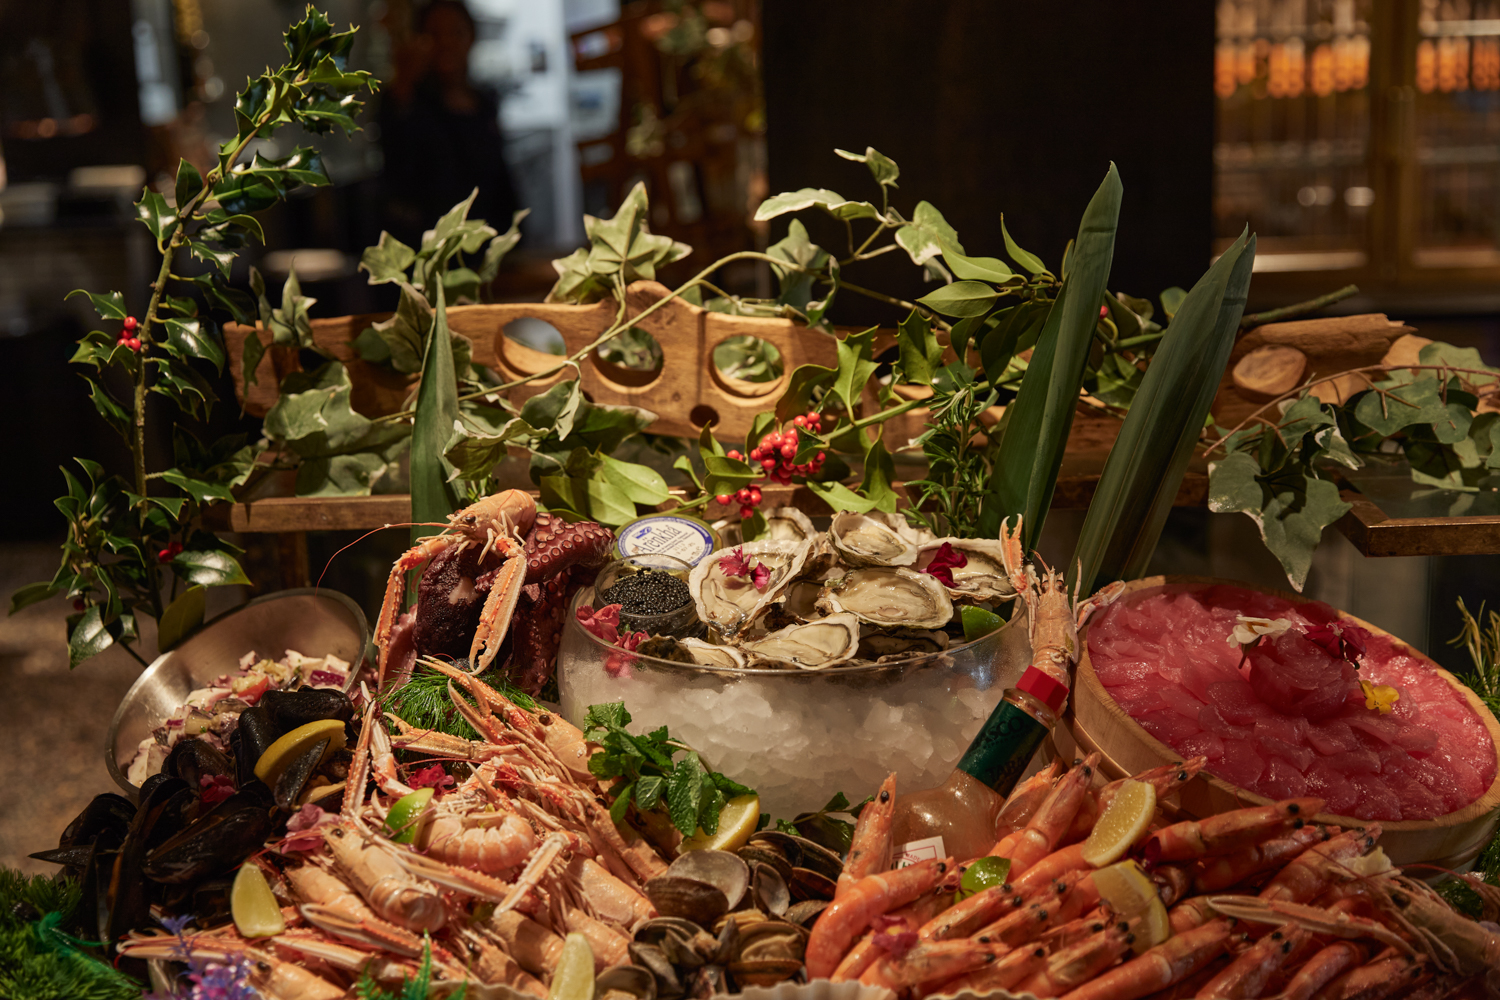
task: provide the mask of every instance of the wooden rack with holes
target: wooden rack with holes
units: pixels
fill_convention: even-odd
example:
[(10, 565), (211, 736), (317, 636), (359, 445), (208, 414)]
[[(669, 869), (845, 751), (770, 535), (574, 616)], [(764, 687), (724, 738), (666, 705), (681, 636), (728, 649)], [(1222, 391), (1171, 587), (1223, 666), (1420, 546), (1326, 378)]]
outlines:
[[(795, 369), (803, 364), (837, 367), (836, 338), (786, 319), (729, 316), (673, 299), (636, 325), (658, 341), (663, 359), (659, 370), (621, 368), (592, 352), (579, 365), (512, 389), (509, 398), (518, 404), (567, 378), (581, 377), (585, 395), (596, 403), (638, 406), (657, 414), (651, 433), (693, 438), (710, 422), (721, 440), (743, 439), (756, 414), (773, 410)], [(1412, 360), (1423, 342), (1401, 324), (1375, 314), (1271, 324), (1249, 331), (1236, 346), (1212, 408), (1221, 426), (1231, 426), (1273, 397), (1312, 376), (1364, 365)], [(236, 503), (213, 505), (204, 516), (213, 531), (278, 533), (288, 584), (305, 575), (305, 531), (365, 530), (410, 519), (408, 496), (295, 497), (290, 474), (269, 472), (249, 482)], [(591, 305), (523, 303), (450, 307), (449, 327), (471, 340), (473, 358), (508, 382), (552, 369), (561, 359), (529, 348), (506, 335), (506, 327), (520, 319), (541, 319), (559, 331), (569, 356), (589, 345), (615, 320), (617, 304), (608, 300)], [(1355, 508), (1336, 525), (1366, 555), (1465, 554), (1500, 551), (1500, 517), (1392, 519), (1358, 492), (1344, 491)], [(401, 411), (413, 396), (416, 379), (361, 361), (352, 342), (383, 314), (312, 320), (314, 342), (347, 366), (353, 409), (371, 418)], [(1118, 418), (1081, 405), (1052, 502), (1059, 509), (1087, 507), (1118, 428)], [(781, 373), (772, 381), (756, 383), (727, 376), (713, 364), (714, 348), (738, 335), (764, 339), (781, 354)], [(295, 349), (270, 348), (257, 367), (257, 381), (240, 400), (247, 413), (262, 417), (274, 403), (280, 379), (300, 367)], [(243, 393), (242, 347), (248, 335), (269, 343), (269, 332), (231, 324), (224, 330), (236, 392)], [(1195, 457), (1174, 502), (1180, 506), (1203, 506), (1208, 498), (1206, 461)], [(790, 503), (814, 512), (822, 503), (806, 488), (769, 486), (762, 489), (768, 505)], [(656, 282), (636, 282), (627, 291), (628, 313), (637, 315), (670, 293)], [(928, 411), (918, 408), (885, 424), (888, 441), (904, 442), (920, 433)], [(897, 386), (897, 393), (909, 399), (924, 395), (923, 387)], [(893, 344), (889, 331), (876, 338), (877, 356)], [(730, 514), (712, 502), (705, 513), (710, 519)]]

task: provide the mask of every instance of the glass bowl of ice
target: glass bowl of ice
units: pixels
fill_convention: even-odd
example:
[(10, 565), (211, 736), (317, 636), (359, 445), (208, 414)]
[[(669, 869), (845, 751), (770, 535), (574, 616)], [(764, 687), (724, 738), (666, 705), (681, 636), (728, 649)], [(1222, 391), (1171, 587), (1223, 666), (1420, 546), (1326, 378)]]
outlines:
[(623, 701), (632, 717), (629, 729), (640, 734), (662, 726), (699, 752), (708, 765), (757, 790), (763, 811), (786, 817), (820, 808), (836, 790), (859, 799), (893, 771), (898, 774), (898, 788), (918, 789), (942, 782), (1005, 690), (1016, 682), (1031, 657), (1024, 614), (974, 641), (897, 662), (835, 667), (818, 670), (749, 668), (678, 662), (644, 652), (628, 652), (580, 626), (577, 608), (597, 601), (592, 588), (583, 588), (566, 618), (558, 659), (561, 711), (571, 722), (581, 725), (590, 705)]

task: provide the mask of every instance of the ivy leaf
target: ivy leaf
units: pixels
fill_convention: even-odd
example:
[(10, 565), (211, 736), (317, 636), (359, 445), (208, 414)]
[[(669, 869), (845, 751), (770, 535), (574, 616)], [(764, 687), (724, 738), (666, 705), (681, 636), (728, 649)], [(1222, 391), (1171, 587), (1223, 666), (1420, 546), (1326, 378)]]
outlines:
[(916, 300), (920, 304), (925, 305), (937, 312), (947, 316), (960, 317), (982, 316), (987, 313), (1000, 294), (988, 285), (978, 281), (962, 280), (944, 285)]
[(235, 585), (248, 585), (252, 582), (246, 576), (236, 560), (227, 552), (215, 550), (190, 550), (179, 553), (172, 561), (172, 567), (179, 576), (191, 584), (206, 586)]
[(837, 342), (838, 369), (832, 390), (844, 403), (851, 417), (856, 411), (862, 391), (871, 380), (878, 366), (873, 357), (873, 343), (877, 328), (873, 327), (858, 334), (850, 334)]
[(169, 237), (179, 221), (176, 210), (169, 206), (161, 194), (146, 187), (141, 198), (135, 205), (137, 218), (150, 230), (159, 247)]
[(1215, 512), (1243, 512), (1256, 522), (1266, 546), (1280, 561), (1294, 589), (1301, 593), (1323, 528), (1341, 518), (1353, 506), (1340, 499), (1337, 487), (1329, 481), (1305, 476), (1295, 476), (1277, 480), (1275, 487), (1264, 486), (1258, 477), (1260, 470), (1254, 458), (1245, 452), (1235, 452), (1210, 467), (1209, 508)]
[[(827, 252), (811, 242), (801, 221), (793, 219), (790, 224), (787, 237), (767, 248), (767, 254), (808, 270), (819, 271), (826, 267), (830, 258)], [(772, 265), (772, 269), (777, 275), (780, 285), (780, 292), (777, 301), (805, 313), (811, 300), (815, 279), (814, 275)]]
[(513, 213), (511, 225), (505, 232), (494, 237), (489, 244), (478, 272), (479, 282), (487, 288), (496, 277), (505, 255), (518, 244), (522, 235), (519, 224), (530, 214), (530, 209), (522, 209)]
[(185, 159), (181, 159), (175, 182), (175, 197), (177, 206), (182, 207), (187, 205), (203, 190), (203, 179), (197, 168)]
[(485, 482), (504, 458), (510, 445), (524, 443), (536, 439), (540, 433), (518, 417), (512, 419), (494, 434), (474, 433), (461, 421), (456, 424), (453, 434), (444, 450), (444, 457), (453, 468), (451, 479), (462, 479), (474, 482)]
[(570, 511), (584, 517), (588, 516), (590, 500), (587, 480), (564, 475), (546, 475), (539, 478), (539, 484), (542, 504), (550, 511)]
[(838, 482), (821, 482), (810, 480), (807, 483), (808, 488), (822, 499), (836, 512), (848, 511), (858, 513), (866, 513), (876, 508), (876, 501), (868, 497), (862, 496)]
[(406, 271), (416, 259), (416, 251), (383, 230), (377, 244), (364, 250), (358, 268), (369, 273), (368, 283), (372, 285), (406, 280)]
[(897, 379), (901, 382), (931, 387), (934, 372), (941, 364), (944, 350), (938, 342), (927, 317), (915, 310), (899, 324), (897, 333), (898, 365)]
[[(410, 431), (397, 423), (375, 423), (353, 410), (350, 404), (352, 387), (343, 365), (333, 360), (310, 373), (292, 373), (283, 380), (278, 400), (263, 420), (265, 432), (304, 459), (298, 471), (298, 495), (368, 495), (375, 481), (395, 462), (408, 442)], [(364, 452), (368, 457), (339, 459)]]
[(580, 379), (568, 379), (558, 383), (546, 391), (526, 401), (521, 410), (520, 418), (532, 427), (541, 428), (551, 428), (557, 439), (566, 439), (572, 432), (575, 418), (583, 401)]
[(898, 228), (894, 238), (896, 243), (906, 251), (915, 265), (924, 266), (943, 253), (945, 245), (962, 255), (963, 249), (955, 232), (936, 207), (924, 200), (918, 203), (914, 211), (912, 221)]
[[(625, 462), (603, 453), (601, 472), (605, 481), (620, 490), (632, 503), (653, 506), (666, 502), (671, 497), (665, 481), (659, 473), (647, 466), (635, 463)], [(633, 506), (630, 513), (634, 516)]]
[(572, 434), (566, 439), (569, 443), (581, 442), (594, 449), (610, 453), (628, 438), (643, 431), (658, 419), (655, 413), (638, 407), (590, 403), (585, 397), (579, 404), (573, 419)]
[(692, 250), (688, 245), (673, 241), (670, 237), (651, 234), (647, 223), (649, 213), (645, 182), (638, 182), (628, 194), (614, 217), (605, 221), (585, 215), (585, 227), (591, 243), (586, 265), (592, 273), (606, 277), (618, 275), (620, 280), (628, 283), (637, 279), (655, 280), (656, 268), (686, 256)]
[(105, 294), (97, 294), (81, 288), (72, 290), (65, 296), (65, 300), (80, 294), (85, 295), (90, 301), (100, 318), (106, 320), (123, 320), (127, 314), (125, 308), (122, 294), (116, 291)]
[(872, 203), (861, 201), (851, 201), (828, 189), (803, 188), (796, 191), (777, 194), (767, 199), (759, 206), (754, 217), (755, 221), (764, 221), (789, 213), (817, 207), (839, 219), (880, 218), (880, 213)]
[(1033, 275), (1045, 273), (1047, 269), (1041, 259), (1025, 250), (1015, 243), (1004, 223), (1003, 212), (1001, 218), (1002, 234), (1007, 251), (1013, 260)]
[(210, 319), (177, 319), (165, 319), (167, 334), (163, 347), (178, 358), (197, 358), (209, 361), (221, 372), (225, 359), (224, 349), (219, 342), (215, 326)]
[[(1382, 437), (1389, 437), (1414, 424), (1433, 424), (1447, 421), (1449, 412), (1441, 397), (1442, 386), (1437, 378), (1429, 373), (1424, 373), (1403, 385), (1396, 378), (1375, 384), (1374, 391), (1363, 393), (1355, 404), (1354, 415), (1357, 420)], [(1462, 436), (1468, 434), (1466, 425)]]
[(839, 149), (834, 149), (837, 155), (847, 160), (866, 164), (876, 182), (883, 186), (897, 187), (897, 180), (899, 176), (899, 167), (893, 160), (868, 145), (863, 155)]
[(207, 587), (200, 585), (189, 587), (166, 608), (158, 623), (158, 649), (164, 652), (177, 646), (183, 638), (202, 623), (205, 615)]
[(433, 313), (424, 296), (409, 284), (401, 282), (401, 293), (396, 312), (388, 319), (374, 323), (356, 338), (355, 346), (363, 360), (373, 363), (388, 363), (395, 371), (405, 374), (414, 374), (420, 372), (425, 341), (432, 327)]

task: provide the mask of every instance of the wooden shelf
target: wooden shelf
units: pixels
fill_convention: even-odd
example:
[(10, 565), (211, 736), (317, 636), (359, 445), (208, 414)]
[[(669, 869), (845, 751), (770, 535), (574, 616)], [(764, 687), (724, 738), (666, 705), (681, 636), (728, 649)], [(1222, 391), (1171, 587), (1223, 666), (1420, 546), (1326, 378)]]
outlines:
[(1340, 496), (1354, 507), (1334, 525), (1366, 556), (1500, 555), (1500, 516), (1397, 518), (1393, 518), (1359, 492), (1345, 489)]

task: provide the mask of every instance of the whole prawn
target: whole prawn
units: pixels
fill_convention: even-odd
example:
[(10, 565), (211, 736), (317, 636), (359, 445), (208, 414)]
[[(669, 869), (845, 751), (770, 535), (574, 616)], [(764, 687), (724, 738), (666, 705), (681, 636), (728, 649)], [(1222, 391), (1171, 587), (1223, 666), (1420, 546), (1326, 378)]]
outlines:
[(809, 979), (829, 977), (835, 970), (852, 943), (878, 917), (915, 899), (932, 888), (953, 869), (953, 858), (927, 860), (901, 869), (866, 876), (823, 910), (813, 927), (806, 948), (805, 960)]

